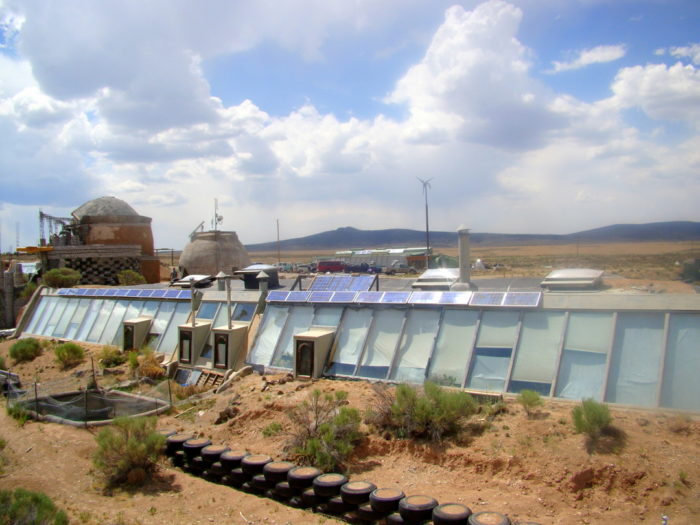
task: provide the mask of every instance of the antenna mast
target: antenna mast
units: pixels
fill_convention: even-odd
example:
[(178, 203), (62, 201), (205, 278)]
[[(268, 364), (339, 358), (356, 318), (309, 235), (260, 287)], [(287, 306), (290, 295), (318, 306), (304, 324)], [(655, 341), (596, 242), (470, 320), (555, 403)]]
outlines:
[(426, 234), (426, 270), (430, 269), (429, 268), (430, 254), (430, 246), (429, 225), (428, 202), (428, 188), (430, 188), (429, 182), (434, 179), (432, 178), (424, 180), (418, 177), (416, 178), (422, 183), (425, 201), (425, 212)]

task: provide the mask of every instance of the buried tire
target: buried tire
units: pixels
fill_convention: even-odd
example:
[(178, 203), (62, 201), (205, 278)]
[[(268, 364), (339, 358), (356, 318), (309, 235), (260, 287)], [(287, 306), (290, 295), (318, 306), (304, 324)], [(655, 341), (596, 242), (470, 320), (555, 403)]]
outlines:
[(388, 514), (398, 510), (399, 502), (406, 496), (400, 489), (386, 488), (381, 488), (373, 491), (369, 497), (370, 505), (375, 511)]
[(322, 471), (314, 467), (308, 466), (301, 466), (290, 469), (287, 474), (287, 480), (291, 488), (297, 490), (303, 490), (311, 487), (315, 478), (322, 475)]
[(468, 525), (510, 525), (511, 523), (508, 517), (498, 512), (490, 511), (483, 511), (471, 515), (468, 520)]
[(369, 496), (377, 487), (372, 483), (364, 481), (351, 481), (341, 486), (340, 490), (340, 494), (344, 502), (354, 505), (360, 505), (369, 501)]
[(437, 500), (429, 496), (417, 495), (404, 497), (399, 503), (399, 512), (403, 519), (410, 523), (420, 522), (422, 521), (431, 520), (432, 516), (433, 510), (438, 504)]
[(472, 512), (470, 508), (464, 505), (457, 503), (445, 503), (435, 507), (432, 512), (432, 518), (434, 525), (468, 525), (468, 520)]
[(315, 478), (312, 483), (313, 489), (318, 496), (329, 498), (339, 495), (341, 487), (348, 482), (348, 478), (342, 474), (336, 473), (329, 473), (327, 474), (323, 474)]

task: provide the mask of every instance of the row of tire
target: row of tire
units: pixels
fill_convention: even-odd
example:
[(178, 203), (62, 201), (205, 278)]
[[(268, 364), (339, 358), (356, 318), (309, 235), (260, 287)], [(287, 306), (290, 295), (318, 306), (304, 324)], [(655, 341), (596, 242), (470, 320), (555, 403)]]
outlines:
[[(462, 525), (512, 525), (508, 517), (498, 512), (488, 511), (474, 513), (466, 506), (459, 503), (440, 503), (432, 497), (420, 495), (407, 496), (400, 490), (392, 488), (379, 488), (369, 481), (350, 481), (345, 475), (338, 473), (325, 473), (312, 466), (299, 466), (287, 461), (275, 461), (269, 456), (212, 444), (211, 440), (169, 430), (163, 430), (159, 432), (166, 437), (166, 454), (177, 467), (213, 482), (224, 484), (246, 492), (268, 497), (293, 507), (333, 515), (351, 523), (365, 524), (382, 523), (389, 525), (407, 524)], [(526, 525), (524, 521), (517, 525)]]

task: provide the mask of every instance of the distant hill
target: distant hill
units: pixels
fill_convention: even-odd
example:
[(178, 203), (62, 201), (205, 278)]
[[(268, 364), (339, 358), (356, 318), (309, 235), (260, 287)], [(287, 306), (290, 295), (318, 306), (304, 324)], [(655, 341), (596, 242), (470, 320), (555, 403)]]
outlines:
[[(700, 240), (700, 222), (676, 221), (642, 224), (620, 224), (563, 235), (541, 234), (512, 234), (470, 233), (470, 239), (473, 244), (489, 246), (555, 244), (562, 244), (578, 242), (640, 242), (663, 241), (693, 241)], [(362, 230), (351, 227), (345, 227), (308, 236), (280, 241), (279, 246), (280, 250), (318, 250), (327, 249), (342, 250), (399, 247), (416, 247), (425, 246), (425, 231), (404, 229)], [(436, 247), (456, 246), (457, 242), (457, 232), (430, 231), (431, 246)], [(248, 251), (275, 251), (278, 246), (277, 242), (245, 245)]]

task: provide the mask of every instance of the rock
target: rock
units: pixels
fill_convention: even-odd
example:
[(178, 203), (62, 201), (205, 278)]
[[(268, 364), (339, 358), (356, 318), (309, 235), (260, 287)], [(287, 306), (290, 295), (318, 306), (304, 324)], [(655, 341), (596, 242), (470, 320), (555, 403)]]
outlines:
[(218, 425), (223, 423), (235, 417), (239, 414), (240, 410), (237, 406), (230, 405), (220, 412), (214, 424)]
[(590, 487), (594, 481), (595, 475), (593, 468), (587, 468), (576, 473), (572, 476), (569, 483), (569, 487), (572, 492), (578, 492), (585, 488)]

